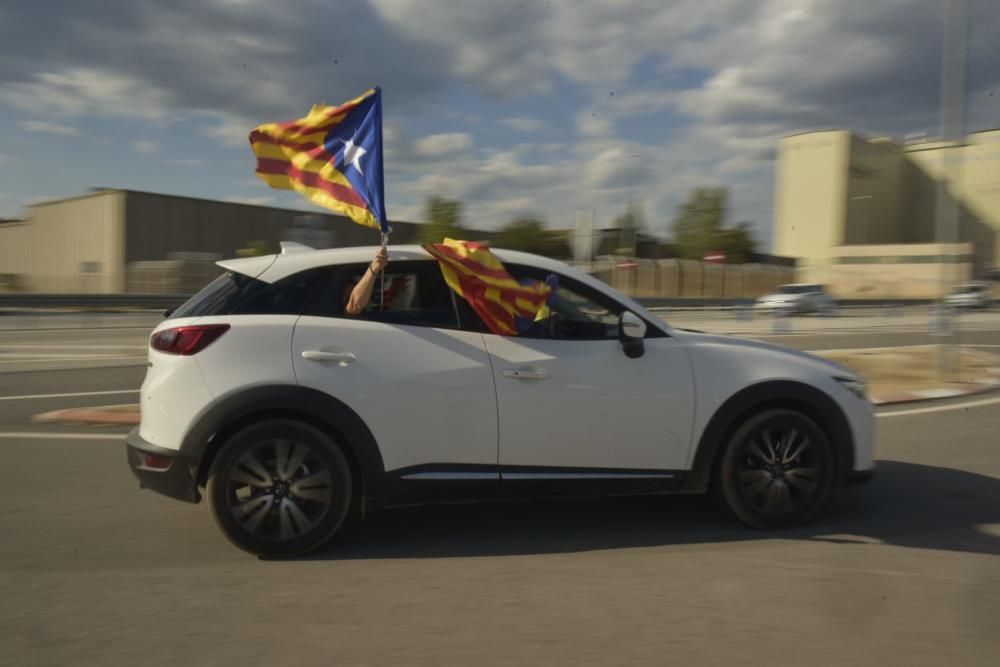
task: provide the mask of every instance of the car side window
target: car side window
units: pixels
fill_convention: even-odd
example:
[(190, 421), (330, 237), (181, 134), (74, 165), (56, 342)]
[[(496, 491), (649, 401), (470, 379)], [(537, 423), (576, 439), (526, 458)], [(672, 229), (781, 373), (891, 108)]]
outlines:
[[(459, 328), (459, 318), (452, 292), (445, 282), (436, 263), (428, 261), (402, 261), (389, 263), (385, 270), (384, 282), (382, 277), (376, 277), (370, 302), (357, 319), (394, 324), (454, 329)], [(344, 265), (336, 268), (331, 279), (307, 310), (308, 314), (329, 317), (351, 317), (345, 313), (345, 307), (352, 291), (367, 269), (369, 263)]]
[(244, 314), (299, 315), (314, 292), (322, 282), (328, 272), (325, 268), (307, 270), (290, 276), (257, 290), (233, 309), (231, 314)]
[(618, 340), (618, 319), (623, 309), (620, 304), (591, 288), (563, 275), (518, 265), (507, 265), (508, 272), (518, 281), (533, 280), (544, 280), (553, 286), (553, 292), (546, 305), (529, 328), (518, 335), (524, 338), (542, 338), (566, 340)]

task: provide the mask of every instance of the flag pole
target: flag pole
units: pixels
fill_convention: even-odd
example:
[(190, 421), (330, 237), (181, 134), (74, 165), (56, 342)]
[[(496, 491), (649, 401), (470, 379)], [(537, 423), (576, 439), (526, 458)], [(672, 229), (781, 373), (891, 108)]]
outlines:
[[(380, 312), (384, 312), (384, 303), (385, 289), (384, 285), (385, 267), (384, 265), (380, 275)], [(386, 250), (389, 236), (383, 232), (380, 235), (381, 247)]]

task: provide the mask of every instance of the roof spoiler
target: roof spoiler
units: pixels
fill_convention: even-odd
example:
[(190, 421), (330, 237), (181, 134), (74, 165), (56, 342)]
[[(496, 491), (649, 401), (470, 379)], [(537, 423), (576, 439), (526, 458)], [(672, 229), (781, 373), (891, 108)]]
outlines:
[(297, 252), (309, 251), (314, 250), (314, 248), (300, 243), (287, 241), (281, 241), (280, 246), (282, 255)]

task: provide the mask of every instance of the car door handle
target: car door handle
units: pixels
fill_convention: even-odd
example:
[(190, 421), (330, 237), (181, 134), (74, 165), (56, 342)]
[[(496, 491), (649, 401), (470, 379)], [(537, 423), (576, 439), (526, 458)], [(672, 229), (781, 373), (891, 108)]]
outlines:
[(304, 359), (312, 361), (327, 362), (336, 362), (342, 365), (346, 365), (356, 360), (356, 356), (352, 353), (345, 351), (305, 350), (300, 354)]
[(542, 380), (550, 378), (548, 372), (542, 369), (532, 368), (518, 368), (514, 369), (506, 369), (502, 371), (503, 376), (506, 377), (518, 379), (535, 380)]

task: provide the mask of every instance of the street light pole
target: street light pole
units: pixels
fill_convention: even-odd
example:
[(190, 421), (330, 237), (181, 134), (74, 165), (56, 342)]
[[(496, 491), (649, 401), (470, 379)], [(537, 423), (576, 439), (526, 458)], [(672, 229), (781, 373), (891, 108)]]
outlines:
[(943, 42), (941, 92), (941, 131), (943, 143), (941, 171), (937, 182), (936, 203), (936, 240), (941, 248), (940, 261), (941, 292), (940, 317), (939, 376), (948, 380), (954, 371), (952, 343), (952, 317), (944, 303), (944, 297), (952, 288), (954, 268), (951, 255), (944, 251), (944, 245), (958, 242), (959, 209), (954, 190), (956, 182), (960, 146), (964, 143), (964, 111), (967, 65), (968, 0), (946, 0)]

